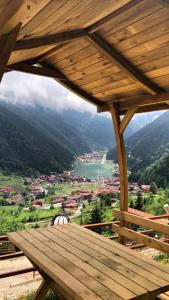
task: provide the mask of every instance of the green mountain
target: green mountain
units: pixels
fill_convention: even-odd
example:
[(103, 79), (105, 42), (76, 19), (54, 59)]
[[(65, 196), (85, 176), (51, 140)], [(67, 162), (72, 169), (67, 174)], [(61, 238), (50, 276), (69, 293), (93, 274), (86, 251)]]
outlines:
[[(148, 172), (152, 171), (154, 167), (158, 165), (159, 172), (161, 172), (159, 168), (159, 162), (161, 162), (161, 171), (164, 166), (164, 162), (167, 162), (168, 148), (167, 146), (169, 142), (169, 110), (159, 116), (152, 122), (137, 132), (126, 140), (126, 148), (128, 163), (128, 167), (131, 172), (131, 180), (140, 180), (143, 182), (147, 183), (151, 182), (154, 177), (155, 180), (155, 176), (162, 174), (160, 173), (154, 172), (154, 176), (152, 173), (151, 179), (148, 180)], [(114, 158), (115, 161), (117, 161), (116, 149), (114, 149), (109, 151), (106, 158), (110, 159)], [(147, 170), (147, 175), (143, 175), (147, 167), (150, 167), (149, 171)], [(164, 169), (167, 168), (167, 164)]]
[(29, 175), (36, 172), (47, 173), (53, 170), (57, 170), (60, 171), (69, 168), (75, 154), (91, 151), (89, 147), (81, 137), (80, 133), (76, 132), (73, 127), (69, 126), (55, 113), (53, 116), (48, 114), (43, 117), (36, 114), (36, 109), (34, 112), (24, 107), (18, 107), (6, 105), (0, 105), (0, 168), (7, 171), (23, 173)]
[[(89, 145), (91, 149), (110, 149), (115, 147), (115, 138), (113, 125), (109, 114), (92, 114), (89, 112), (78, 112), (74, 110), (65, 110), (62, 112), (60, 114), (64, 120), (66, 122), (70, 124), (74, 124), (75, 128), (78, 129), (85, 138)], [(157, 113), (151, 113), (147, 118), (147, 114), (143, 114), (135, 117), (133, 119), (129, 125), (125, 133), (125, 137), (126, 139), (131, 136), (140, 129), (152, 121), (156, 114)]]
[(163, 148), (163, 154), (158, 158), (151, 164), (142, 171), (139, 177), (140, 182), (144, 182), (149, 183), (154, 182), (156, 183), (158, 187), (163, 187), (165, 188), (169, 186), (169, 144), (165, 147), (165, 151)]
[[(104, 115), (93, 115), (87, 112), (78, 112), (74, 110), (66, 110), (58, 112), (54, 110), (38, 105), (17, 105), (1, 101), (0, 108), (0, 169), (10, 172), (15, 172), (30, 175), (38, 172), (45, 173), (55, 170), (61, 171), (69, 168), (75, 156), (86, 152), (90, 152), (94, 149), (110, 149), (115, 146), (115, 141), (113, 128), (111, 119)], [(130, 136), (134, 133), (147, 122), (146, 118), (142, 118), (142, 122), (138, 122), (138, 118), (133, 120), (126, 133), (126, 138)]]

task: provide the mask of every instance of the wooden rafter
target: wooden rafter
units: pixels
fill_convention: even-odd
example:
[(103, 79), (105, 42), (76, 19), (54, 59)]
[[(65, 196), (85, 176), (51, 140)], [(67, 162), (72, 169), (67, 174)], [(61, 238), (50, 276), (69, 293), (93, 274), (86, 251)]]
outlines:
[(115, 65), (117, 66), (136, 82), (139, 83), (142, 88), (147, 91), (151, 94), (155, 95), (156, 94), (162, 92), (162, 89), (152, 82), (144, 75), (139, 71), (136, 68), (136, 67), (129, 62), (111, 45), (95, 33), (90, 33), (92, 34), (88, 34), (88, 38), (96, 49), (106, 58)]
[(148, 110), (148, 111), (151, 110), (152, 105), (157, 105), (158, 108), (160, 104), (161, 105), (164, 106), (169, 100), (169, 92), (164, 92), (156, 95), (152, 95), (140, 96), (130, 99), (122, 99), (105, 102), (105, 104), (100, 107), (98, 105), (98, 112), (105, 112), (110, 110), (110, 107), (112, 103), (118, 101), (119, 109), (120, 114), (123, 114), (125, 110), (126, 111), (132, 106), (138, 106), (138, 111), (144, 108)]
[(21, 27), (21, 23), (18, 23), (14, 29), (8, 34), (2, 36), (0, 42), (0, 77), (0, 82), (2, 78), (11, 53), (15, 45), (18, 34)]
[(132, 118), (136, 112), (137, 110), (137, 106), (130, 106), (132, 107), (128, 109), (123, 118), (120, 124), (120, 128), (119, 131), (120, 135), (123, 134), (124, 131)]
[(86, 35), (86, 32), (83, 30), (72, 30), (74, 31), (63, 32), (49, 35), (45, 36), (28, 39), (22, 40), (17, 42), (14, 49), (15, 51), (19, 50), (23, 50), (28, 49), (39, 47), (47, 45), (54, 45), (58, 43), (65, 43), (74, 39), (81, 38)]
[[(92, 104), (96, 105), (97, 107), (98, 103), (98, 100), (94, 97), (81, 89), (73, 83), (64, 75), (58, 70), (50, 64), (49, 63), (44, 61), (40, 61), (39, 64), (46, 69), (57, 71), (60, 76), (62, 79), (63, 80), (57, 79), (56, 80), (60, 83), (64, 86), (64, 87), (68, 89), (75, 94), (85, 100), (86, 100)], [(100, 105), (103, 105), (103, 102), (100, 101)]]
[(12, 70), (28, 73), (37, 75), (49, 77), (61, 80), (61, 81), (64, 80), (62, 76), (55, 70), (49, 69), (44, 68), (30, 65), (25, 63), (17, 63), (8, 66), (7, 69)]

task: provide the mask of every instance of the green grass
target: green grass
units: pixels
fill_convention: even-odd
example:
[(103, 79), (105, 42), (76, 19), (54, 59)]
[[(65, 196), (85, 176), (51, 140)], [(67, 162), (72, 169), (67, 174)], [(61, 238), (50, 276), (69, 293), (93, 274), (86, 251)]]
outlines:
[(8, 176), (4, 175), (1, 173), (0, 174), (0, 188), (5, 187), (11, 187), (14, 191), (18, 191), (21, 192), (25, 190), (26, 188), (26, 186), (24, 184), (24, 178), (16, 175), (12, 175)]
[[(80, 216), (76, 216), (78, 217), (73, 218), (73, 222), (78, 223), (76, 224), (81, 224), (81, 220), (83, 220), (83, 224), (87, 224), (89, 221), (92, 209), (94, 209), (96, 206), (100, 207), (100, 201), (99, 199), (96, 201), (92, 201), (90, 205), (88, 203), (85, 208), (86, 209), (82, 209), (82, 217)], [(113, 220), (112, 211), (112, 207), (105, 207), (102, 209), (103, 215), (103, 222), (108, 222)]]

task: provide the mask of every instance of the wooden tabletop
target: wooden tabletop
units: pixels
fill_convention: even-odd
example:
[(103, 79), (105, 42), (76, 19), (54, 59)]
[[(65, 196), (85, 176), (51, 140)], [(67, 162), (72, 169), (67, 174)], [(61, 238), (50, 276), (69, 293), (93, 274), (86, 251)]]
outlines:
[(164, 265), (146, 257), (141, 254), (129, 249), (125, 246), (121, 245), (83, 227), (72, 223), (67, 225), (60, 225), (18, 232), (8, 233), (9, 240), (15, 245), (41, 270), (56, 283), (59, 288), (67, 295), (68, 299), (103, 300), (154, 299), (153, 297), (165, 291), (169, 290), (169, 268)]

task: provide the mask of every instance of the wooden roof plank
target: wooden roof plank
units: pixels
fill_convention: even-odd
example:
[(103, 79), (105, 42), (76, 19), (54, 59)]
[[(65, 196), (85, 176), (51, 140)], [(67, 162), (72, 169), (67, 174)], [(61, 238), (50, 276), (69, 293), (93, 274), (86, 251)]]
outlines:
[(88, 34), (88, 37), (92, 44), (96, 47), (98, 51), (108, 59), (114, 64), (116, 65), (135, 81), (139, 83), (145, 90), (154, 95), (155, 94), (161, 92), (162, 90), (147, 78), (139, 71), (129, 62), (111, 45), (110, 45), (104, 40), (100, 37), (94, 33), (92, 34)]
[(41, 60), (40, 65), (47, 69), (49, 69), (57, 71), (60, 75), (62, 79), (62, 81), (59, 79), (56, 80), (72, 92), (76, 94), (78, 96), (85, 100), (86, 100), (91, 103), (97, 106), (97, 105), (101, 105), (103, 104), (100, 100), (100, 103), (91, 95), (80, 89), (80, 88), (70, 81), (69, 81), (67, 77), (65, 76), (58, 70), (54, 67), (52, 66), (48, 63), (44, 61), (42, 61)]

